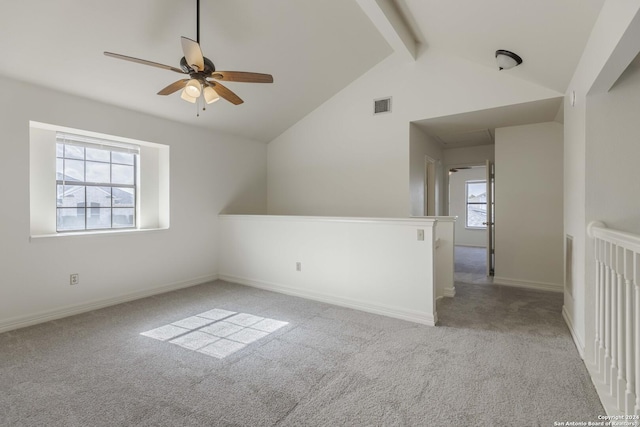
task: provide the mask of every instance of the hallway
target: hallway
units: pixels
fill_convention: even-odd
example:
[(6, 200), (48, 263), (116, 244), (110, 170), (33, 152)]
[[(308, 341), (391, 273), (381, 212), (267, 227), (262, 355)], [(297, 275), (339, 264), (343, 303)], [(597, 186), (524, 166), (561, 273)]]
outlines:
[(454, 278), (455, 282), (461, 282), (473, 284), (492, 284), (494, 279), (486, 276), (486, 248), (481, 247), (455, 246), (454, 263), (455, 261), (454, 274)]

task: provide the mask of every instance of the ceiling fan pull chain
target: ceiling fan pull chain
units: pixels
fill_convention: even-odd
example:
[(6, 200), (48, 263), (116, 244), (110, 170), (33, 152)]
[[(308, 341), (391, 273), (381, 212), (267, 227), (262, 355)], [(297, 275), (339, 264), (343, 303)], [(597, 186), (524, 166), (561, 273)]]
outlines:
[(200, 98), (202, 99), (203, 108), (201, 109), (204, 111), (206, 111), (206, 104), (207, 106), (206, 100), (204, 96), (204, 90), (206, 86), (204, 85), (206, 84), (202, 84), (202, 89)]

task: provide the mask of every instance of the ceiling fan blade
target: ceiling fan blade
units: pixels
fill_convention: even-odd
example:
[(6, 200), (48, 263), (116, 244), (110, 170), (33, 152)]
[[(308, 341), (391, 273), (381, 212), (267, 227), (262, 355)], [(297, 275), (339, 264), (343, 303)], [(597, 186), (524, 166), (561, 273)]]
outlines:
[(232, 91), (227, 88), (221, 84), (217, 82), (211, 81), (206, 82), (212, 87), (213, 87), (217, 94), (221, 97), (235, 105), (243, 104), (241, 103), (245, 102), (240, 98)]
[(204, 71), (204, 60), (202, 52), (200, 47), (198, 43), (193, 40), (183, 36), (181, 39), (183, 52), (188, 64), (191, 66), (196, 67), (198, 71)]
[(123, 55), (104, 51), (104, 55), (115, 58), (129, 61), (164, 69), (176, 72), (182, 74), (187, 74), (182, 70), (177, 68), (162, 64), (133, 57)]
[(254, 73), (250, 72), (230, 71), (215, 71), (212, 75), (212, 77), (218, 80), (227, 81), (238, 82), (261, 83), (273, 83), (273, 76), (269, 74)]
[(169, 85), (157, 93), (159, 95), (168, 95), (173, 93), (179, 90), (184, 88), (189, 80), (190, 79), (183, 79), (175, 82)]

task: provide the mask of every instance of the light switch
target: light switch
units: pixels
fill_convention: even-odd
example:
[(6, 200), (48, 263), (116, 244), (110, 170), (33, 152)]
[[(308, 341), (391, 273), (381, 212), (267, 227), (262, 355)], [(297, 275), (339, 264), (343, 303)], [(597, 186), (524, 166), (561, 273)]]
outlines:
[(420, 241), (424, 241), (424, 229), (418, 229), (417, 232), (417, 240)]

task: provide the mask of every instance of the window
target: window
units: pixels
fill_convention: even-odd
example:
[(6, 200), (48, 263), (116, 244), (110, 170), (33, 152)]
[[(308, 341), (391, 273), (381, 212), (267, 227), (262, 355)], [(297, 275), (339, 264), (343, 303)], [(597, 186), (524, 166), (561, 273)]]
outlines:
[(56, 228), (57, 232), (133, 228), (137, 226), (136, 215), (138, 184), (137, 175), (139, 147), (121, 143), (65, 133), (56, 132)]
[(481, 181), (476, 180), (472, 181), (466, 181), (466, 228), (486, 228), (487, 214), (487, 204), (486, 183), (485, 179)]
[(29, 194), (30, 238), (36, 239), (54, 237), (92, 235), (129, 235), (140, 231), (169, 229), (170, 225), (170, 149), (169, 145), (51, 124), (29, 121)]

